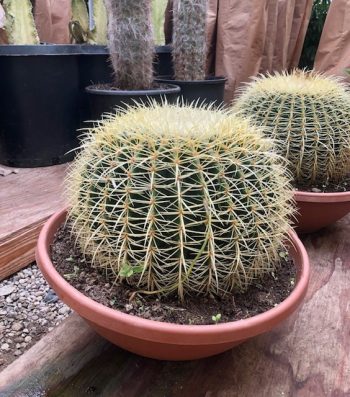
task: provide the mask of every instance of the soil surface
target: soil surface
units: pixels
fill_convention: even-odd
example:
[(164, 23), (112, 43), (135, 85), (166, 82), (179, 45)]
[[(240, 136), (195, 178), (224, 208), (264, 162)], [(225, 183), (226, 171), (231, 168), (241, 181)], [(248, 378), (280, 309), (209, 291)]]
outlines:
[[(92, 88), (102, 90), (117, 91), (131, 91), (129, 90), (123, 90), (117, 87), (116, 87), (111, 83), (106, 83), (104, 84), (97, 84), (90, 87), (94, 87)], [(169, 85), (168, 84), (153, 82), (152, 86), (146, 89), (135, 90), (138, 91), (149, 90), (168, 89), (169, 87)]]
[[(203, 297), (187, 297), (185, 303), (181, 304), (177, 297), (169, 296), (158, 297), (153, 295), (147, 295), (135, 294), (135, 290), (129, 284), (113, 284), (113, 280), (107, 281), (105, 273), (93, 267), (74, 244), (69, 232), (69, 226), (61, 226), (57, 233), (51, 249), (53, 262), (58, 272), (74, 287), (88, 297), (108, 307), (116, 309), (126, 313), (153, 320), (183, 324), (212, 324), (216, 322), (227, 322), (235, 320), (244, 319), (263, 312), (277, 305), (289, 296), (295, 285), (296, 270), (291, 260), (283, 259), (275, 272), (270, 274), (266, 274), (262, 280), (258, 281), (245, 292), (236, 294), (228, 294), (224, 299), (215, 296)], [(133, 295), (133, 299), (129, 299)]]
[(315, 184), (310, 186), (300, 185), (302, 184), (296, 185), (295, 186), (295, 190), (308, 192), (319, 193), (334, 193), (345, 192), (350, 191), (350, 173), (345, 179), (338, 183), (330, 182), (326, 184)]

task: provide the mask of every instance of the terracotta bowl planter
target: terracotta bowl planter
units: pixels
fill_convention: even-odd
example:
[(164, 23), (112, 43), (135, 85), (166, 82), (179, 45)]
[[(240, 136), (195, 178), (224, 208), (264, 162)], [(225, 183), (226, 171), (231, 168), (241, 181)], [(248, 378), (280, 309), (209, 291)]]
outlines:
[(36, 252), (36, 260), (44, 276), (60, 298), (83, 318), (101, 335), (113, 343), (131, 352), (148, 357), (165, 360), (188, 360), (206, 357), (220, 353), (227, 350), (249, 338), (267, 331), (271, 329), (289, 316), (301, 303), (306, 293), (309, 276), (309, 260), (304, 247), (294, 231), (290, 231), (291, 243), (288, 250), (296, 263), (298, 276), (295, 288), (289, 297), (280, 304), (266, 312), (244, 320), (227, 323), (208, 325), (180, 325), (144, 319), (115, 310), (104, 306), (87, 297), (74, 288), (57, 273), (50, 259), (50, 245), (59, 226), (65, 221), (66, 211), (62, 210), (52, 216), (46, 223), (39, 236)]
[(298, 211), (296, 218), (296, 231), (301, 234), (315, 232), (335, 222), (350, 212), (350, 192), (330, 193), (316, 193), (300, 191), (294, 191), (294, 197), (297, 203)]

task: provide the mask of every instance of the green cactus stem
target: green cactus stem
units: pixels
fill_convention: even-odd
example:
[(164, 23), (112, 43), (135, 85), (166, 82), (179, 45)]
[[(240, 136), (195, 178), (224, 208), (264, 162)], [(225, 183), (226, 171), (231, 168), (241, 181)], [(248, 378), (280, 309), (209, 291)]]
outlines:
[(67, 195), (70, 206), (69, 217), (74, 235), (84, 253), (91, 258), (94, 265), (105, 269), (117, 282), (125, 280), (125, 274), (132, 275), (130, 282), (148, 293), (177, 293), (181, 300), (187, 294), (219, 294), (245, 289), (253, 280), (274, 269), (289, 226), (289, 219), (293, 210), (291, 203), (292, 192), (284, 172), (283, 162), (271, 149), (271, 142), (245, 120), (203, 108), (198, 108), (154, 105), (131, 110), (120, 115), (112, 115), (91, 130), (79, 156), (71, 169), (67, 179)]
[(154, 48), (153, 35), (151, 21), (151, 0), (105, 0), (108, 16), (108, 40), (110, 52), (110, 57), (114, 72), (114, 85), (120, 89), (127, 90), (148, 89), (152, 86), (153, 76), (153, 70), (152, 65), (154, 53)]
[(258, 126), (266, 127), (266, 134), (275, 140), (278, 153), (289, 160), (289, 169), (293, 174), (295, 183), (303, 185), (322, 184), (342, 181), (350, 171), (350, 93), (348, 87), (337, 78), (320, 74), (313, 71), (309, 72), (296, 70), (291, 73), (275, 73), (274, 75), (260, 76), (246, 87), (232, 109), (250, 118), (251, 122)]
[(207, 0), (174, 0), (173, 13), (173, 58), (175, 77), (176, 80), (205, 80), (206, 52), (206, 37), (205, 33), (206, 25)]
[(36, 44), (40, 43), (34, 20), (32, 12), (32, 6), (30, 0), (4, 0), (3, 5), (5, 12), (5, 29), (9, 44), (25, 45)]

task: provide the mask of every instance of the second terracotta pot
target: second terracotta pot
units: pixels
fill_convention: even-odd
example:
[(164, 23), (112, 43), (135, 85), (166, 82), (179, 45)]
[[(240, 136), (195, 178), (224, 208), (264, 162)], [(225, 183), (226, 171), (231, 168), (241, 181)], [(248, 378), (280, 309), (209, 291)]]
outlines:
[(296, 217), (295, 227), (297, 232), (301, 234), (315, 232), (325, 227), (330, 225), (345, 216), (350, 210), (350, 192), (330, 193), (318, 193), (299, 191), (294, 191), (294, 197), (297, 203), (298, 213)]

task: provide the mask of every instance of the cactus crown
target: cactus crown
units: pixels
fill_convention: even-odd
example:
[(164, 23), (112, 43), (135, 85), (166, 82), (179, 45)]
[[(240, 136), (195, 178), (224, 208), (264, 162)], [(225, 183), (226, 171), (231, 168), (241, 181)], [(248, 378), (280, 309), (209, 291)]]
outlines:
[(108, 42), (111, 62), (114, 70), (114, 85), (120, 89), (127, 90), (148, 89), (151, 87), (153, 79), (153, 70), (152, 66), (154, 53), (154, 47), (153, 34), (151, 20), (151, 0), (105, 0), (108, 17)]
[(9, 44), (26, 45), (35, 44), (39, 44), (40, 42), (36, 28), (32, 12), (32, 6), (30, 0), (3, 0), (3, 6), (6, 14), (5, 23), (5, 29)]
[(174, 26), (173, 29), (173, 61), (174, 65), (175, 79), (180, 80), (205, 80), (206, 50), (206, 36), (205, 34), (206, 22), (207, 0), (174, 0), (173, 13)]
[(248, 117), (255, 125), (267, 127), (266, 133), (275, 140), (278, 153), (289, 160), (289, 167), (297, 184), (308, 185), (318, 183), (325, 184), (342, 180), (350, 172), (350, 94), (347, 88), (338, 78), (323, 75), (313, 71), (309, 72), (298, 70), (289, 73), (279, 73), (265, 76), (261, 75), (256, 78), (245, 88), (232, 109)]
[(69, 217), (72, 223), (72, 231), (84, 253), (91, 257), (94, 265), (109, 270), (119, 282), (126, 266), (137, 270), (131, 281), (144, 290), (157, 293), (177, 293), (181, 299), (188, 293), (213, 293), (221, 295), (227, 292), (244, 289), (250, 282), (272, 268), (285, 238), (292, 209), (290, 205), (292, 195), (280, 159), (271, 149), (271, 142), (262, 136), (259, 129), (250, 126), (247, 121), (233, 116), (228, 117), (224, 112), (200, 108), (153, 105), (130, 110), (124, 114), (111, 116), (90, 131), (81, 151), (67, 178), (67, 194), (70, 205)]

